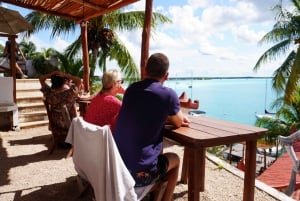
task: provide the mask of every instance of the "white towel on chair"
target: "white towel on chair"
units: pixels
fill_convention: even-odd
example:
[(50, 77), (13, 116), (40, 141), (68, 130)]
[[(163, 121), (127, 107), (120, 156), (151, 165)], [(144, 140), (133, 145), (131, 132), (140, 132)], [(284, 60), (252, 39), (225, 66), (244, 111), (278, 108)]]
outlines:
[(137, 200), (137, 196), (134, 190), (135, 181), (134, 180), (127, 169), (119, 153), (113, 138), (109, 127), (107, 126), (100, 127), (86, 122), (80, 117), (76, 117), (72, 121), (66, 140), (66, 142), (74, 145), (73, 159), (77, 173), (91, 183), (94, 190), (95, 196), (97, 201), (133, 201)]

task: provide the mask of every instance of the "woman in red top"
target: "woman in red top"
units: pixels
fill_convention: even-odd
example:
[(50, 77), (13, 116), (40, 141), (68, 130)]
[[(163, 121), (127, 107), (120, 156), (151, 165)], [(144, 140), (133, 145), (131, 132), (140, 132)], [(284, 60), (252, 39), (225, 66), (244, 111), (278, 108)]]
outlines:
[(115, 122), (121, 106), (121, 101), (116, 98), (116, 94), (122, 89), (122, 80), (119, 71), (115, 70), (109, 70), (104, 73), (102, 77), (102, 88), (100, 92), (94, 97), (88, 107), (85, 115), (84, 120), (90, 123), (101, 126), (109, 125), (112, 132), (113, 133)]

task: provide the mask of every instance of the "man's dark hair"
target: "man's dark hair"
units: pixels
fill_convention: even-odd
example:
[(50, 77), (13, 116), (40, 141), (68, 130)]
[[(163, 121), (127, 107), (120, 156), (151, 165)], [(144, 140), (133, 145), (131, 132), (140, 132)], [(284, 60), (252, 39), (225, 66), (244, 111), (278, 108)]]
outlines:
[(62, 87), (66, 80), (64, 79), (66, 78), (56, 75), (52, 75), (51, 78), (51, 87), (52, 89), (56, 89)]
[(146, 70), (146, 74), (151, 77), (157, 78), (161, 78), (165, 75), (169, 68), (169, 61), (166, 55), (165, 55), (161, 53), (154, 53), (156, 54), (152, 54), (148, 60), (147, 63), (145, 70)]

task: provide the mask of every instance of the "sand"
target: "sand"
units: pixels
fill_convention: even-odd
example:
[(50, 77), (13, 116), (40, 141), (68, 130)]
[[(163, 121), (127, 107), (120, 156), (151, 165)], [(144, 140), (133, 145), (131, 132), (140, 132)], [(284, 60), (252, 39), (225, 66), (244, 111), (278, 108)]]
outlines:
[[(46, 125), (38, 128), (25, 129), (18, 131), (0, 132), (0, 201), (63, 201), (86, 200), (91, 200), (90, 197), (78, 197), (79, 194), (76, 182), (76, 173), (73, 163), (72, 158), (65, 158), (68, 150), (60, 148), (55, 150), (52, 155), (48, 155), (48, 149), (51, 143), (52, 137)], [(206, 160), (205, 191), (200, 193), (200, 200), (205, 201), (241, 201), (243, 194), (243, 180), (239, 177), (222, 168), (209, 160)], [(178, 183), (174, 193), (173, 199), (176, 201), (183, 201), (187, 200), (187, 185)], [(183, 147), (166, 141), (164, 151), (169, 152), (176, 152), (182, 159), (183, 151)], [(256, 188), (255, 191), (255, 201), (272, 201), (279, 200)]]

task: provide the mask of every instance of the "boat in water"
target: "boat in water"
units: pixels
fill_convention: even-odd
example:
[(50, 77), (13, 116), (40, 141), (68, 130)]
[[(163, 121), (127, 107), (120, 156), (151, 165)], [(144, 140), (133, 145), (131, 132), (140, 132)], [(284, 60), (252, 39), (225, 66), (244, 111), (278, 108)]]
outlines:
[(204, 114), (206, 114), (206, 112), (199, 110), (190, 110), (188, 113), (189, 115), (194, 116), (200, 116)]
[(275, 119), (276, 118), (275, 114), (259, 114), (255, 113), (256, 118), (259, 119), (266, 118)]

